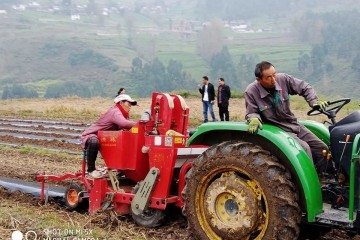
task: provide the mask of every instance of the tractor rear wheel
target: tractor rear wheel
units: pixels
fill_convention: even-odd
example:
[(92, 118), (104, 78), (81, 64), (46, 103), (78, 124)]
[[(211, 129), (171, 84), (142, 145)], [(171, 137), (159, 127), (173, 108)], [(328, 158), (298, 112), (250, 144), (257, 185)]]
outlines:
[(84, 191), (80, 185), (75, 183), (72, 183), (71, 185), (67, 187), (64, 197), (65, 201), (66, 208), (71, 211), (76, 210), (78, 211), (83, 210), (88, 207), (88, 203), (87, 199), (83, 199), (80, 194)]
[(190, 230), (196, 239), (245, 239), (249, 240), (270, 239), (297, 239), (299, 232), (299, 225), (301, 218), (301, 213), (298, 201), (298, 196), (295, 186), (291, 180), (291, 175), (279, 161), (267, 151), (251, 143), (241, 142), (225, 142), (209, 148), (195, 160), (192, 168), (186, 178), (186, 184), (183, 194), (185, 201), (185, 207), (184, 211), (188, 220)]

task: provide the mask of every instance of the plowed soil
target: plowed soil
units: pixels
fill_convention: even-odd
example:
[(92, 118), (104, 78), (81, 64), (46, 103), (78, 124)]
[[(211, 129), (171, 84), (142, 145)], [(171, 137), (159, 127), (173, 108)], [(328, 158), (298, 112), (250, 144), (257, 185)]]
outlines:
[[(9, 239), (14, 230), (19, 230), (25, 233), (31, 231), (36, 232), (39, 240), (48, 237), (56, 238), (61, 236), (56, 231), (49, 235), (48, 229), (55, 229), (61, 231), (72, 228), (79, 229), (92, 229), (97, 233), (90, 236), (81, 236), (102, 239), (192, 239), (191, 234), (187, 230), (187, 223), (179, 209), (171, 210), (167, 215), (166, 220), (162, 226), (150, 229), (137, 226), (129, 216), (117, 217), (111, 209), (104, 210), (92, 216), (85, 212), (71, 212), (66, 210), (60, 201), (53, 199), (46, 205), (40, 204), (39, 199), (27, 194), (16, 192), (11, 192), (0, 187), (0, 239)], [(87, 117), (88, 121), (75, 126), (81, 129), (60, 128), (68, 123), (67, 121), (77, 122), (75, 118), (64, 118), (54, 123), (49, 123), (33, 116), (27, 120), (25, 119), (15, 121), (12, 113), (0, 121), (0, 177), (14, 178), (33, 182), (39, 173), (54, 173), (58, 175), (66, 173), (73, 173), (80, 170), (82, 152), (79, 143), (79, 137), (81, 133), (96, 117)], [(320, 239), (324, 240), (337, 239), (353, 239), (360, 240), (360, 237), (340, 229), (332, 229), (315, 226), (302, 225), (300, 239)], [(104, 164), (100, 156), (97, 161), (97, 167)], [(201, 120), (201, 109), (194, 111)], [(236, 106), (240, 106), (241, 102), (233, 105), (232, 111), (236, 112)], [(19, 126), (26, 123), (31, 125), (24, 128)], [(77, 138), (68, 133), (79, 134)], [(40, 105), (34, 103), (34, 110)], [(50, 149), (53, 151), (40, 151), (43, 149)], [(51, 185), (56, 186), (60, 184), (52, 182)], [(31, 119), (38, 119), (32, 123)], [(4, 145), (11, 145), (11, 147), (4, 147)], [(34, 147), (40, 150), (31, 150)], [(25, 148), (30, 145), (32, 148)], [(144, 101), (148, 105), (148, 100)], [(63, 185), (68, 185), (66, 181)]]

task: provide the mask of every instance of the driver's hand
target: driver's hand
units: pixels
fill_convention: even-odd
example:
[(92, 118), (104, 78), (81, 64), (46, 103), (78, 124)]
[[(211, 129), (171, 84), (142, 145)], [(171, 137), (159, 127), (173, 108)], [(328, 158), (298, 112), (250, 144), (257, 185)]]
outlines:
[(262, 124), (260, 120), (256, 117), (249, 119), (249, 125), (248, 132), (252, 134), (256, 134), (256, 133), (259, 128), (262, 129)]
[(328, 101), (317, 101), (313, 106), (313, 108), (318, 109), (320, 108), (321, 110), (325, 110), (328, 105)]

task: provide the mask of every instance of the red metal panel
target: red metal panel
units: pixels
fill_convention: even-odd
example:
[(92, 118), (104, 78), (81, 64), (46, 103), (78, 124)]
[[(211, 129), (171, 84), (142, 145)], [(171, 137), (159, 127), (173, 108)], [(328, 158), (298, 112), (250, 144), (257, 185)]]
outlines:
[(100, 151), (103, 158), (106, 164), (109, 169), (116, 169), (121, 170), (131, 179), (136, 182), (144, 179), (146, 175), (149, 170), (148, 162), (148, 158), (147, 154), (142, 153), (141, 150), (144, 144), (144, 128), (143, 123), (140, 122), (131, 129), (127, 131), (99, 131), (98, 136), (100, 143)]
[(169, 192), (173, 177), (174, 170), (177, 157), (177, 152), (178, 148), (184, 148), (188, 137), (187, 137), (156, 135), (145, 136), (145, 145), (149, 147), (149, 168), (154, 167), (158, 168), (160, 171), (160, 176), (153, 192), (152, 197), (159, 198), (165, 198), (169, 197)]
[(157, 129), (160, 135), (165, 135), (166, 132), (171, 129), (184, 135), (188, 135), (187, 131), (189, 116), (189, 108), (181, 105), (180, 97), (176, 95), (159, 93), (155, 92), (152, 96), (151, 114), (152, 122), (148, 122), (153, 126), (146, 125), (151, 128), (155, 125), (157, 119)]
[(164, 94), (158, 93), (153, 93), (152, 98), (151, 113), (153, 120), (157, 121), (157, 129), (160, 135), (165, 135), (166, 131), (170, 129), (171, 121), (171, 114), (172, 110), (170, 107), (168, 100)]
[(188, 171), (192, 166), (192, 162), (187, 162), (189, 163), (184, 164), (181, 169), (179, 175), (178, 193), (179, 200), (176, 204), (177, 206), (182, 207), (184, 206), (184, 201), (182, 197), (182, 192), (185, 186), (185, 178), (186, 174)]
[(130, 206), (131, 205), (122, 203), (116, 202), (114, 202), (114, 209), (117, 214), (118, 215), (120, 216), (125, 215), (130, 213)]
[(89, 195), (89, 212), (92, 213), (93, 213), (100, 209), (102, 203), (105, 198), (106, 194), (108, 188), (107, 179), (103, 178), (99, 179), (94, 179), (93, 184), (94, 182), (94, 185), (92, 189), (90, 190)]
[(157, 167), (160, 171), (160, 175), (153, 191), (152, 197), (165, 198), (169, 197), (169, 192), (173, 177), (175, 161), (176, 161), (176, 156), (177, 150), (172, 147), (152, 147), (149, 152), (149, 159), (150, 167)]
[(179, 98), (180, 97), (175, 95), (173, 99), (174, 101), (174, 108), (172, 112), (171, 120), (171, 124), (170, 128), (175, 131), (180, 133), (186, 136), (187, 134), (188, 136), (187, 130), (188, 126), (189, 114), (189, 108), (186, 108), (185, 111), (181, 105), (181, 103)]

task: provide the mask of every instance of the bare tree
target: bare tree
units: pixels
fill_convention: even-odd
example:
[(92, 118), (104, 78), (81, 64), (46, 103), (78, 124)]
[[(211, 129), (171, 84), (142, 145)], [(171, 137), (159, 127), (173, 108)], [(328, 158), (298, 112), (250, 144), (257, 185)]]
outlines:
[(220, 52), (224, 45), (224, 27), (222, 21), (218, 19), (214, 19), (216, 20), (212, 20), (209, 24), (204, 25), (204, 29), (199, 33), (197, 41), (197, 48), (200, 55), (204, 59), (209, 62), (214, 55)]
[(96, 0), (89, 0), (87, 7), (87, 12), (88, 14), (92, 14), (96, 15), (99, 11), (99, 8), (95, 1)]
[(134, 26), (134, 22), (132, 16), (128, 15), (125, 18), (125, 22), (128, 38), (128, 43), (129, 47), (133, 48), (133, 42)]

